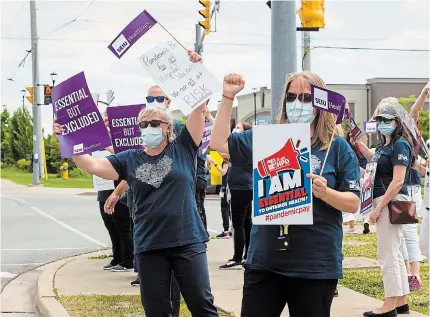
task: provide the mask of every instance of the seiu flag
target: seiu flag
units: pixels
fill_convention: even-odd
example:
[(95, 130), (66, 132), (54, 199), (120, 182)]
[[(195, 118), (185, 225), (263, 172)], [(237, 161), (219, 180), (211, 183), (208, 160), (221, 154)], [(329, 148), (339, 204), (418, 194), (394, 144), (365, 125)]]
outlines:
[(108, 47), (116, 57), (121, 58), (138, 40), (154, 26), (158, 22), (145, 10), (141, 13), (124, 28), (120, 34), (118, 34)]
[(112, 142), (115, 153), (119, 153), (129, 149), (143, 149), (143, 143), (140, 136), (140, 131), (138, 125), (138, 114), (145, 105), (141, 104), (136, 105), (109, 107), (107, 108), (108, 118)]
[(52, 88), (52, 101), (54, 116), (63, 129), (63, 134), (58, 136), (61, 155), (64, 158), (69, 158), (76, 155), (82, 155), (103, 149), (111, 145), (110, 138), (102, 117), (93, 99), (86, 82), (84, 72), (81, 72)]
[(312, 105), (318, 109), (329, 112), (336, 115), (337, 119), (336, 124), (342, 123), (344, 115), (345, 109), (346, 98), (342, 95), (336, 92), (320, 87), (311, 84)]

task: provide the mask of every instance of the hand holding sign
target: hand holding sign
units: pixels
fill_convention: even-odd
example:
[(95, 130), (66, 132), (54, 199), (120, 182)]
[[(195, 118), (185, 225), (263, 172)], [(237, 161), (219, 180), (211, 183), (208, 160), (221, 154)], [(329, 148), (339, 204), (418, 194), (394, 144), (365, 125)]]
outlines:
[(327, 193), (327, 181), (324, 177), (310, 173), (309, 173), (305, 176), (312, 180), (312, 194), (316, 197), (320, 199), (322, 199)]
[(243, 89), (245, 84), (245, 80), (243, 79), (242, 75), (234, 73), (233, 73), (224, 77), (223, 86), (223, 95), (228, 98), (233, 99), (236, 95), (238, 93)]

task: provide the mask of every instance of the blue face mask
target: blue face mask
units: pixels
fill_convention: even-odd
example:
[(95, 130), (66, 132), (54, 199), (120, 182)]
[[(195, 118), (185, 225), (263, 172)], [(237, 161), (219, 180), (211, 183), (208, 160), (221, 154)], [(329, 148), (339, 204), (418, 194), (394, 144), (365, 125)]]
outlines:
[(378, 127), (377, 128), (380, 133), (386, 136), (391, 136), (392, 133), (394, 129), (391, 124), (392, 123), (379, 123)]
[(164, 138), (161, 127), (148, 127), (144, 129), (140, 129), (141, 133), (141, 138), (144, 144), (145, 145), (151, 148), (156, 148), (161, 144), (164, 139)]
[(294, 102), (287, 102), (285, 106), (286, 114), (288, 119), (290, 123), (308, 123), (312, 122), (315, 117), (314, 113), (313, 115), (313, 110), (312, 103), (302, 103), (302, 102), (298, 100)]

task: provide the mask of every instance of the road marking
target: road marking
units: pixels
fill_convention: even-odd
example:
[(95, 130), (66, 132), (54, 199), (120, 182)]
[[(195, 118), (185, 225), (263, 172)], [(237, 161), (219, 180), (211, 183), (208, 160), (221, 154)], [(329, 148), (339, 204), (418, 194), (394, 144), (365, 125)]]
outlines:
[(83, 250), (92, 249), (94, 248), (86, 247), (81, 247), (77, 248), (40, 248), (24, 249), (26, 248), (20, 249), (0, 249), (1, 252), (6, 251), (47, 251), (66, 250)]
[(6, 197), (13, 200), (14, 200), (18, 202), (22, 202), (26, 203), (29, 207), (41, 215), (53, 221), (59, 225), (74, 233), (91, 242), (103, 248), (109, 247), (105, 244), (74, 228), (67, 224), (48, 214), (39, 209), (39, 208), (32, 206), (24, 200), (11, 197)]
[(16, 277), (18, 275), (14, 274), (13, 274), (9, 272), (1, 272), (0, 270), (0, 278), (7, 278), (11, 279)]
[(0, 264), (0, 267), (7, 266), (27, 266), (34, 265), (32, 266), (38, 265), (42, 265), (47, 263), (23, 263), (21, 264)]

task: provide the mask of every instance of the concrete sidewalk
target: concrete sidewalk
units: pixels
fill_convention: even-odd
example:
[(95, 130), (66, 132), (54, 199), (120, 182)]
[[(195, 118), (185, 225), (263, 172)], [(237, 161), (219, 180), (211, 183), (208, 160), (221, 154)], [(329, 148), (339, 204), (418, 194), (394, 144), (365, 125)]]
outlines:
[[(139, 288), (130, 286), (130, 282), (135, 279), (137, 273), (116, 273), (102, 270), (102, 266), (107, 263), (110, 259), (99, 260), (89, 259), (90, 256), (104, 254), (100, 252), (96, 254), (79, 256), (67, 261), (60, 262), (56, 270), (50, 267), (48, 272), (51, 276), (44, 275), (38, 287), (38, 294), (46, 297), (45, 301), (37, 300), (40, 310), (48, 312), (43, 316), (68, 316), (58, 312), (58, 302), (54, 305), (57, 312), (49, 314), (49, 308), (45, 304), (51, 305), (53, 293), (45, 288), (56, 288), (59, 295), (100, 294), (119, 294), (124, 295), (139, 294)], [(208, 244), (208, 258), (212, 290), (216, 305), (226, 311), (233, 312), (236, 316), (240, 316), (243, 280), (243, 270), (222, 271), (217, 268), (228, 259), (232, 249), (232, 240), (211, 240)], [(380, 301), (363, 295), (348, 289), (339, 287), (339, 297), (334, 299), (332, 310), (332, 317), (360, 317), (364, 312), (378, 307), (381, 303)], [(374, 267), (377, 261), (364, 258), (351, 258), (345, 260), (344, 266), (349, 268), (362, 267)], [(424, 315), (412, 312), (409, 316), (424, 316)], [(287, 309), (281, 316), (288, 316)]]

